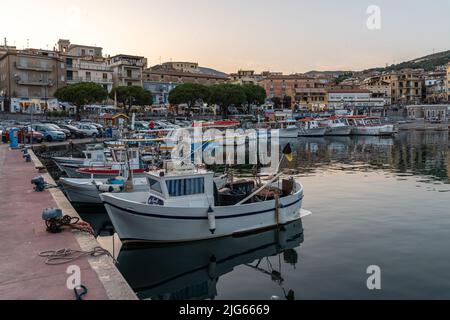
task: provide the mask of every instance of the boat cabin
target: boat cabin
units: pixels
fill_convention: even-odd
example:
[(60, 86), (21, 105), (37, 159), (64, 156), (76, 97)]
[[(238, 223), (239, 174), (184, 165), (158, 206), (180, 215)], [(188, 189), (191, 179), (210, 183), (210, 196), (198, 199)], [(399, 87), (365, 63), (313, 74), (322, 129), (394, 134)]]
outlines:
[(320, 124), (318, 120), (310, 118), (306, 118), (304, 119), (298, 120), (298, 123), (301, 128), (308, 129), (312, 129), (319, 128), (320, 126)]
[(156, 171), (147, 173), (147, 177), (150, 193), (148, 200), (148, 204), (153, 205), (166, 205), (184, 207), (208, 207), (214, 205), (214, 189), (213, 172), (189, 172), (181, 173), (177, 171), (176, 173), (168, 173), (164, 171)]
[(128, 150), (128, 160), (127, 157), (126, 152), (127, 150), (124, 148), (111, 148), (110, 151), (111, 157), (114, 163), (125, 163), (128, 161), (131, 167), (135, 168), (140, 166), (140, 154), (139, 149), (133, 148), (129, 148)]
[(293, 180), (283, 179), (279, 185), (280, 191), (274, 191), (274, 188), (265, 189), (249, 198), (257, 188), (255, 180), (243, 180), (225, 184), (223, 188), (218, 189), (214, 177), (214, 173), (206, 170), (188, 170), (184, 172), (177, 170), (172, 171), (174, 172), (160, 171), (147, 172), (147, 177), (150, 193), (147, 204), (159, 206), (189, 207), (200, 208), (230, 206), (235, 205), (244, 200), (246, 204), (274, 199), (276, 192), (280, 192), (281, 197), (287, 196), (292, 194), (295, 188)]

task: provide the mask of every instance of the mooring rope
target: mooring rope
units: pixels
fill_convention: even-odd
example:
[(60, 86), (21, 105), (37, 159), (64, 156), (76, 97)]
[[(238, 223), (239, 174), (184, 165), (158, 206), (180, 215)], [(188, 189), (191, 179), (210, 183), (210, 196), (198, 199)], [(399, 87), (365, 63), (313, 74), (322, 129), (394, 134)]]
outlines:
[(99, 257), (105, 255), (109, 256), (113, 259), (114, 263), (118, 263), (108, 250), (104, 249), (100, 247), (95, 247), (93, 250), (87, 251), (69, 249), (65, 248), (66, 249), (44, 251), (39, 253), (40, 257), (46, 258), (45, 264), (50, 265), (59, 265), (69, 263), (78, 259), (82, 257), (86, 257), (90, 256), (95, 257)]
[(80, 220), (80, 218), (76, 217), (72, 217), (68, 215), (64, 215), (61, 219), (53, 219), (46, 221), (45, 222), (47, 227), (47, 231), (55, 230), (56, 229), (60, 230), (60, 228), (65, 226), (70, 228), (73, 229), (88, 233), (94, 236), (95, 236), (95, 232), (90, 224), (84, 221)]

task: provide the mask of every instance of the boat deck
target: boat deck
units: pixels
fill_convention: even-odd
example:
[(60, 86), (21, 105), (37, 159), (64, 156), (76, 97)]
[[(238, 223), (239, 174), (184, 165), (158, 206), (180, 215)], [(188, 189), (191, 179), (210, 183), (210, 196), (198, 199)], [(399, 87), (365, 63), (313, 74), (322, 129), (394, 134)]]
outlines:
[[(84, 300), (125, 299), (136, 299), (134, 294), (113, 265), (109, 257), (91, 258), (81, 258), (67, 264), (55, 266), (45, 265), (45, 258), (38, 256), (39, 252), (67, 248), (78, 250), (98, 246), (97, 241), (90, 235), (67, 231), (57, 234), (49, 234), (41, 217), (43, 209), (50, 207), (60, 207), (65, 214), (74, 215), (73, 209), (58, 189), (48, 190), (41, 192), (34, 192), (30, 180), (39, 174), (35, 168), (36, 163), (28, 163), (24, 161), (20, 150), (9, 150), (7, 145), (1, 144), (0, 149), (0, 231), (1, 235), (0, 250), (0, 299), (42, 299), (75, 300), (74, 290), (69, 290), (65, 284), (69, 276), (66, 272), (69, 265), (78, 265), (81, 270), (81, 283), (87, 287), (88, 292)], [(48, 183), (51, 178), (47, 175), (43, 175)], [(38, 162), (34, 156), (33, 161)]]

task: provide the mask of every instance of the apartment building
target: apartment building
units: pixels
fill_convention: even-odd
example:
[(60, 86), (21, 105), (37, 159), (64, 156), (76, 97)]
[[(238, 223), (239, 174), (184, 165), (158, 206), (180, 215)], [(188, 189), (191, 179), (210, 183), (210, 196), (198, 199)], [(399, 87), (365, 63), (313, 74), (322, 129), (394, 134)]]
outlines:
[(143, 72), (147, 65), (147, 61), (146, 57), (130, 55), (120, 54), (115, 56), (107, 58), (107, 66), (111, 68), (113, 73), (113, 83), (114, 87), (121, 86), (138, 86), (143, 87)]
[(113, 72), (112, 68), (108, 65), (104, 59), (100, 58), (100, 59), (93, 57), (78, 57), (66, 56), (67, 74), (67, 84), (71, 84), (83, 82), (93, 82), (100, 85), (109, 92), (111, 92), (113, 85)]
[(180, 84), (189, 83), (194, 83), (208, 86), (218, 84), (222, 84), (228, 82), (229, 78), (226, 74), (212, 69), (199, 67), (197, 64), (195, 69), (185, 68), (183, 70), (196, 70), (194, 71), (182, 71), (178, 68), (172, 68), (173, 62), (154, 66), (143, 71), (143, 84), (144, 88), (152, 92), (153, 96), (153, 104), (164, 104), (168, 103), (168, 98), (170, 91)]
[(29, 112), (33, 105), (33, 112), (41, 112), (48, 108), (53, 108), (58, 101), (53, 97), (58, 87), (66, 85), (66, 67), (64, 62), (56, 51), (52, 51), (36, 49), (27, 49), (23, 50), (7, 49), (0, 58), (0, 90), (3, 94), (5, 105), (5, 111), (16, 112)]
[(395, 104), (405, 105), (412, 104), (418, 104), (422, 102), (425, 96), (425, 86), (424, 79), (423, 75), (424, 71), (420, 69), (404, 69), (404, 70), (393, 72), (388, 73), (381, 76), (381, 80), (389, 83), (391, 87), (392, 101)]
[(450, 64), (449, 62), (446, 68), (446, 87), (447, 97), (447, 101), (449, 101), (450, 103)]
[(392, 91), (390, 83), (386, 81), (381, 80), (381, 76), (374, 76), (364, 80), (361, 89), (369, 90), (371, 92), (371, 96), (374, 98), (381, 98), (385, 100), (385, 105), (388, 105), (387, 106), (392, 104)]
[(447, 85), (446, 81), (447, 77), (447, 73), (446, 68), (442, 70), (437, 70), (429, 72), (424, 76), (425, 96), (424, 102), (432, 104), (443, 103), (448, 102)]
[(166, 62), (162, 64), (162, 67), (169, 69), (178, 71), (183, 72), (198, 72), (199, 65), (197, 64), (199, 63), (189, 62), (174, 62), (170, 61), (172, 62)]
[(301, 88), (313, 88), (316, 80), (313, 78), (302, 75), (295, 74), (291, 75), (273, 74), (269, 74), (268, 76), (258, 81), (258, 84), (265, 89), (267, 98), (279, 97), (282, 98), (286, 96), (290, 96), (293, 102), (296, 98), (296, 89)]
[(326, 109), (328, 101), (328, 92), (327, 88), (328, 84), (326, 82), (318, 81), (310, 83), (307, 82), (305, 86), (297, 87), (295, 90), (295, 100), (299, 105), (300, 107), (315, 111), (320, 111)]
[(328, 90), (328, 108), (337, 110), (346, 109), (361, 109), (382, 108), (385, 106), (385, 100), (382, 98), (372, 98), (372, 92), (366, 89), (358, 89), (354, 88), (350, 89), (338, 88), (339, 89), (333, 88)]
[(259, 81), (265, 77), (261, 74), (256, 74), (254, 70), (239, 70), (237, 71), (239, 72), (230, 74), (230, 82), (233, 84), (237, 84), (241, 85), (248, 84), (258, 85), (258, 81)]
[(83, 57), (102, 57), (102, 50), (104, 50), (100, 47), (75, 44), (71, 44), (70, 40), (60, 39), (58, 42), (58, 49), (60, 53), (68, 56)]
[(113, 89), (113, 69), (107, 64), (107, 60), (102, 56), (102, 47), (73, 44), (68, 40), (59, 39), (58, 43), (58, 48), (61, 58), (65, 61), (67, 68), (66, 74), (67, 84), (73, 84), (83, 82), (93, 82), (98, 84), (105, 88), (109, 92)]

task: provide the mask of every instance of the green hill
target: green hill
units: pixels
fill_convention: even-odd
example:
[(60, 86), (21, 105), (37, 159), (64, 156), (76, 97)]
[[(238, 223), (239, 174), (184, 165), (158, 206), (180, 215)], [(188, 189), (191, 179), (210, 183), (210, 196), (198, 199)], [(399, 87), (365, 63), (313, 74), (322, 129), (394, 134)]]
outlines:
[(450, 50), (441, 52), (429, 55), (409, 61), (389, 66), (385, 68), (375, 68), (369, 70), (386, 71), (396, 71), (407, 68), (418, 69), (423, 69), (426, 71), (432, 71), (437, 67), (445, 65), (450, 62)]

